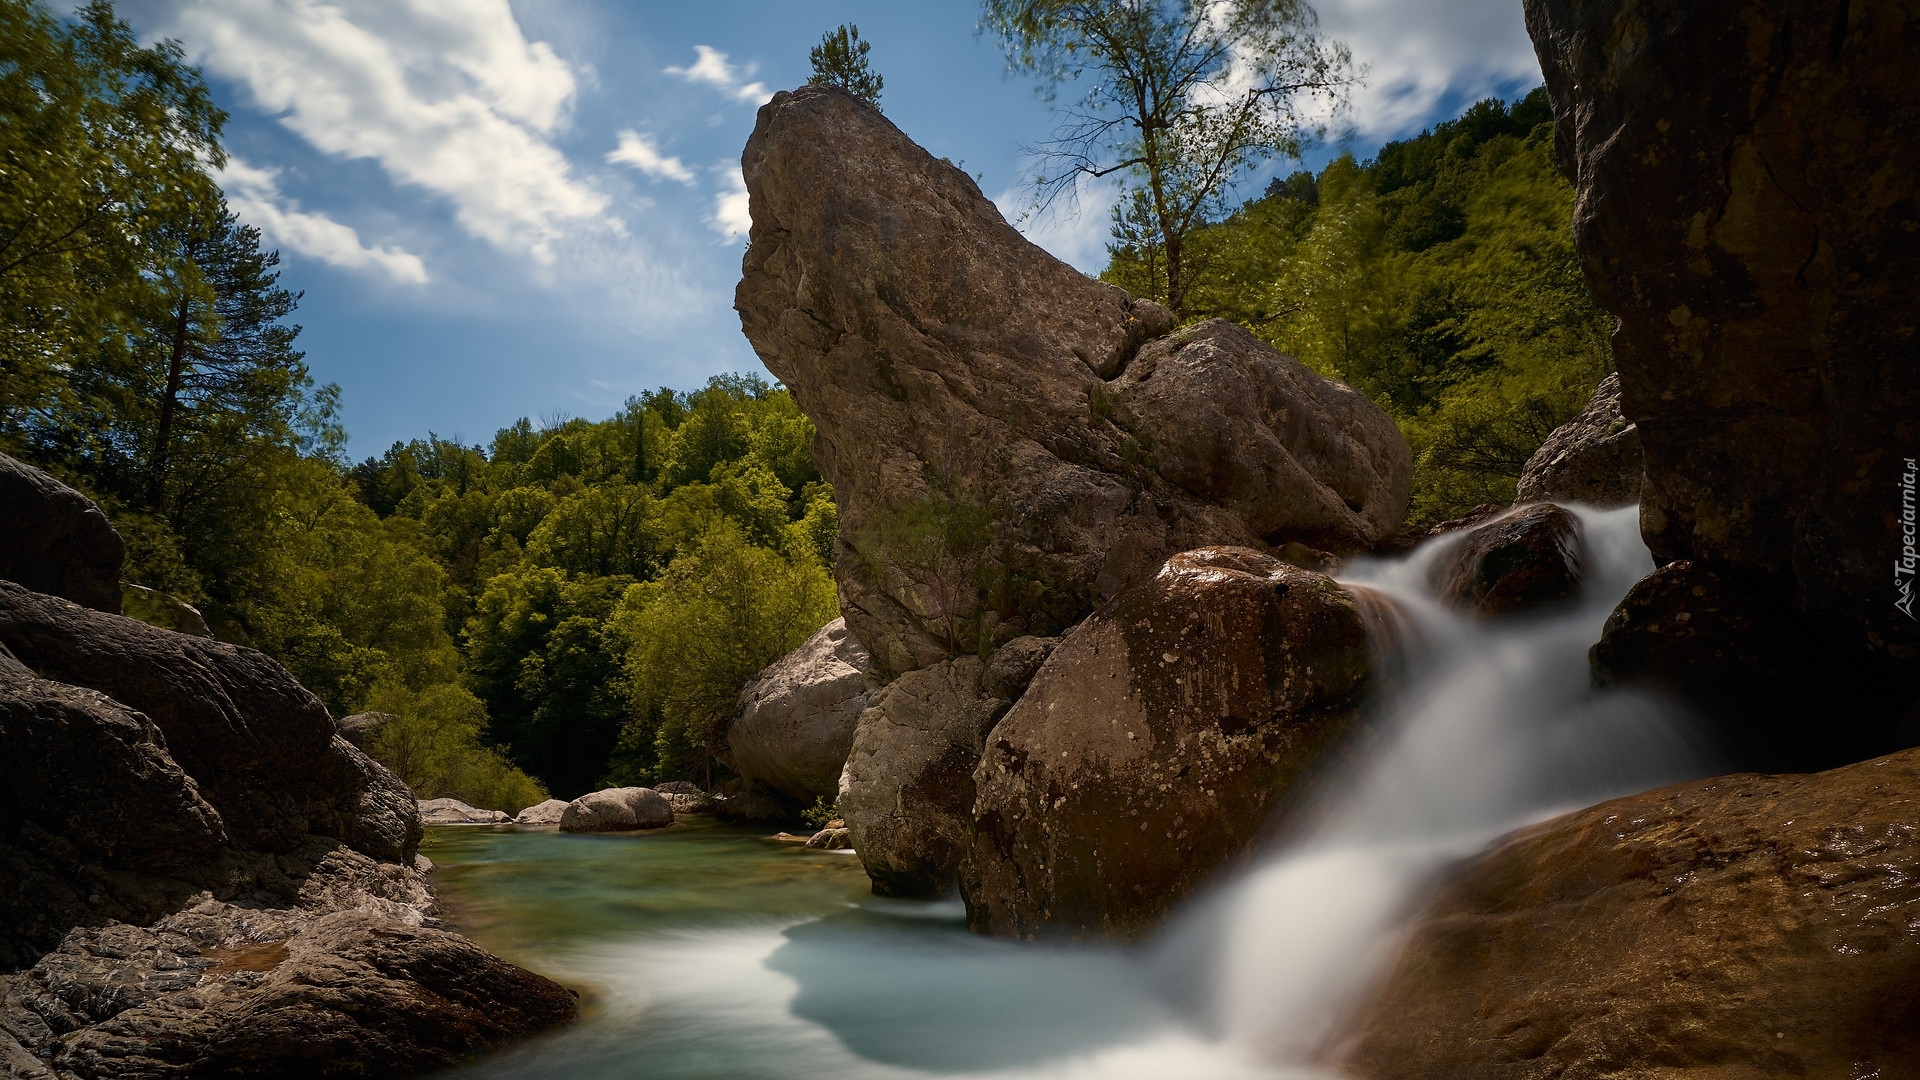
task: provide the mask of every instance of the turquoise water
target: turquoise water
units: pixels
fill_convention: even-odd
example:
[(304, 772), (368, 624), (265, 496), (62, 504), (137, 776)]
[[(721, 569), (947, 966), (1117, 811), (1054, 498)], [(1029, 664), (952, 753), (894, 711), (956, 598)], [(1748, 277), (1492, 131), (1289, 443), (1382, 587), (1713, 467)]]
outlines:
[(580, 1023), (458, 1071), (461, 1078), (839, 1078), (955, 1076), (1062, 1077), (1271, 1075), (1189, 1032), (1147, 955), (1126, 949), (1011, 944), (968, 934), (958, 902), (901, 902), (872, 897), (857, 858), (766, 841), (760, 832), (697, 820), (658, 832), (591, 836), (503, 828), (430, 828), (423, 850), (439, 867), (435, 880), (450, 922), (492, 951), (582, 991), (587, 1003)]

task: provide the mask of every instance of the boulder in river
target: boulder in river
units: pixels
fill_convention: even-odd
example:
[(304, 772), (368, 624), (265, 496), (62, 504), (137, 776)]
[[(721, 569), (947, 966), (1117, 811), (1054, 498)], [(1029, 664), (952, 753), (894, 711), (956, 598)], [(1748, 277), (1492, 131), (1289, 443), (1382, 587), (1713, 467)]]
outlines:
[(559, 826), (565, 810), (569, 804), (566, 800), (550, 799), (521, 810), (513, 819), (515, 824), (523, 826)]
[(1920, 945), (1913, 926), (1920, 899), (1920, 751), (1909, 752), (1812, 775), (1737, 775), (1700, 781), (1609, 802), (1520, 831), (1451, 873), (1414, 923), (1405, 946), (1339, 1055), (1356, 1074), (1379, 1080), (1480, 1080), (1486, 1078), (1589, 1080), (1627, 1076), (1910, 1077), (1920, 1056)]
[(428, 825), (495, 825), (512, 823), (514, 819), (502, 811), (478, 809), (456, 799), (446, 797), (419, 801), (418, 808), (422, 823)]
[(1485, 616), (1513, 614), (1576, 597), (1581, 587), (1583, 534), (1580, 522), (1571, 512), (1550, 503), (1524, 506), (1466, 530), (1430, 566), (1431, 583), (1442, 602), (1458, 610)]
[(834, 800), (859, 717), (867, 706), (871, 660), (867, 651), (849, 632), (844, 619), (834, 619), (794, 651), (762, 671), (744, 688), (738, 709), (727, 729), (722, 761), (746, 779), (762, 781), (805, 806), (817, 799)]
[(981, 688), (983, 666), (978, 657), (966, 656), (905, 674), (875, 692), (858, 728), (842, 780), (837, 805), (877, 895), (930, 899), (950, 893), (973, 828), (973, 775), (987, 733), (1006, 711), (1009, 702), (987, 695)]
[(971, 927), (1006, 936), (1137, 936), (1209, 875), (1245, 857), (1274, 817), (1353, 726), (1372, 671), (1363, 600), (1330, 579), (1247, 548), (1215, 547), (1175, 555), (1156, 576), (1129, 588), (1063, 639), (1009, 713), (993, 728), (973, 778), (975, 827), (961, 878)]
[(1751, 0), (1675, 4), (1649, 0), (1525, 0), (1526, 20), (1554, 106), (1562, 165), (1575, 182), (1574, 240), (1595, 297), (1621, 321), (1612, 339), (1624, 420), (1636, 426), (1645, 456), (1642, 531), (1659, 562), (1690, 558), (1738, 574), (1793, 605), (1847, 649), (1880, 658), (1909, 701), (1920, 682), (1920, 622), (1898, 604), (1913, 567), (1914, 458), (1920, 458), (1920, 366), (1914, 352), (1920, 309), (1920, 213), (1910, 178), (1920, 174), (1920, 10), (1895, 0), (1825, 1), (1789, 4)]
[(1528, 460), (1517, 483), (1516, 502), (1580, 503), (1605, 509), (1637, 503), (1645, 467), (1637, 427), (1625, 419), (1621, 411), (1619, 375), (1611, 372), (1599, 385), (1580, 414), (1554, 431)]
[(822, 828), (807, 839), (806, 846), (811, 849), (822, 850), (847, 850), (853, 848), (850, 829), (843, 826)]
[(1169, 554), (1211, 543), (1276, 544), (1292, 540), (1337, 553), (1365, 549), (1400, 526), (1407, 505), (1412, 459), (1397, 426), (1359, 392), (1324, 378), (1223, 321), (1172, 331), (1167, 311), (1074, 270), (1020, 236), (963, 171), (928, 154), (879, 114), (833, 86), (778, 93), (761, 109), (742, 158), (753, 224), (736, 303), (748, 341), (817, 427), (814, 459), (834, 488), (841, 522), (836, 574), (847, 625), (885, 676), (987, 651), (1017, 636), (1058, 634), (1132, 581), (1152, 574)]
[(658, 828), (672, 824), (674, 818), (671, 806), (666, 797), (646, 787), (624, 787), (593, 792), (572, 800), (563, 811), (558, 827), (564, 832), (596, 832), (629, 831)]
[(35, 592), (61, 597), (91, 608), (117, 614), (121, 609), (120, 573), (125, 546), (104, 515), (89, 499), (46, 473), (0, 453), (0, 580), (11, 581)]

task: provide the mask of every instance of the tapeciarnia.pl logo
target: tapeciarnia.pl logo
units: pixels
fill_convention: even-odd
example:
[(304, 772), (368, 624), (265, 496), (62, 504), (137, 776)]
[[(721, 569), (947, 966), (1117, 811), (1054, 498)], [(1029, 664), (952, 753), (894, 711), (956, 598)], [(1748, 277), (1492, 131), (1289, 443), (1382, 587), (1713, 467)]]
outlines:
[(1914, 596), (1913, 589), (1917, 562), (1920, 558), (1916, 551), (1916, 473), (1920, 473), (1914, 458), (1906, 458), (1900, 482), (1902, 546), (1901, 555), (1894, 565), (1897, 596), (1895, 607), (1910, 618), (1920, 622), (1913, 609)]

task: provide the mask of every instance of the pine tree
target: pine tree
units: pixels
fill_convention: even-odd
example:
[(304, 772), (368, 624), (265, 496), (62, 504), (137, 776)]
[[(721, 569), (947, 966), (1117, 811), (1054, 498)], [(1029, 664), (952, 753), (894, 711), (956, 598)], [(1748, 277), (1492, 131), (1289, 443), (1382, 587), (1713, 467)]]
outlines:
[(809, 52), (814, 73), (807, 83), (832, 85), (845, 90), (880, 111), (879, 100), (884, 81), (882, 76), (870, 69), (868, 58), (870, 43), (861, 39), (857, 27), (851, 24), (842, 24), (838, 28), (823, 35), (821, 43)]

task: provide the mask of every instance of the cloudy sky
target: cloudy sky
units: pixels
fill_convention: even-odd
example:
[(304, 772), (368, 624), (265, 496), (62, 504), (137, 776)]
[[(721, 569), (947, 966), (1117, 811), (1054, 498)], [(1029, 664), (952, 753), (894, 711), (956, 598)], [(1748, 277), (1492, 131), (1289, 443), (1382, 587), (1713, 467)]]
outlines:
[[(930, 151), (964, 164), (1010, 212), (1021, 206), (1024, 147), (1043, 142), (1053, 127), (1048, 107), (974, 28), (978, 6), (962, 0), (632, 2), (628, 0), (121, 0), (121, 10), (144, 36), (177, 38), (231, 115), (224, 186), (233, 207), (283, 253), (284, 283), (303, 292), (301, 341), (316, 379), (342, 385), (353, 452), (360, 457), (428, 431), (479, 443), (519, 416), (607, 416), (630, 394), (663, 385), (689, 389), (718, 371), (761, 371), (730, 308), (748, 216), (737, 160), (758, 106), (775, 90), (805, 81), (808, 49), (832, 26), (853, 21), (872, 45), (887, 115)], [(1355, 94), (1350, 140), (1311, 153), (1310, 167), (1345, 147), (1364, 157), (1382, 141), (1414, 132), (1488, 93), (1512, 98), (1539, 81), (1517, 0), (1320, 0), (1321, 25), (1367, 68), (1367, 84)], [(1030, 236), (1087, 272), (1100, 269), (1105, 219), (1095, 192), (1084, 212), (1031, 227)]]

